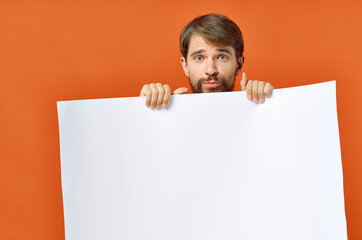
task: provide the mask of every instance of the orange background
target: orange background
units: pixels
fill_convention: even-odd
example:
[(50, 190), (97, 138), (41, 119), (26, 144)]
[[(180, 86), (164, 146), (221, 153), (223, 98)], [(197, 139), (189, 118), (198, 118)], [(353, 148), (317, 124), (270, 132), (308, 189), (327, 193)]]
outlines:
[[(337, 96), (344, 180), (345, 202), (349, 240), (362, 240), (362, 174), (361, 134), (362, 112), (361, 96), (362, 82), (361, 60), (362, 52), (362, 4), (357, 1), (324, 1), (306, 0), (302, 1), (264, 0), (188, 0), (175, 2), (167, 1), (110, 1), (104, 0), (12, 1), (2, 0), (0, 4), (0, 114), (0, 239), (8, 240), (13, 239), (64, 239), (64, 232), (56, 101), (60, 100), (138, 96), (143, 84), (153, 82), (169, 83), (173, 89), (183, 86), (190, 87), (179, 62), (178, 36), (183, 26), (196, 16), (212, 12), (226, 14), (239, 25), (244, 35), (246, 60), (244, 68), (249, 78), (268, 81), (280, 88), (337, 80)], [(240, 90), (238, 83), (236, 90)]]

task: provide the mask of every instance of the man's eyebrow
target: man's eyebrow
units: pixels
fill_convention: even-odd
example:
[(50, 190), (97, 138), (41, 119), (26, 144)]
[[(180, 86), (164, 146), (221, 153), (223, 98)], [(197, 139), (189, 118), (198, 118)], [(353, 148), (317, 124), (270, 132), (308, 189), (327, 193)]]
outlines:
[(205, 52), (205, 50), (197, 50), (199, 51), (195, 51), (189, 55), (191, 56), (189, 57), (192, 57), (203, 52)]
[[(229, 49), (220, 48), (215, 50), (218, 52), (222, 52), (227, 53), (231, 55), (232, 55), (231, 51), (227, 50)], [(192, 57), (201, 53), (205, 52), (205, 50), (199, 50), (192, 52), (190, 55), (190, 57)]]
[(218, 49), (215, 51), (227, 53), (231, 55), (233, 54), (227, 49), (220, 49), (222, 48)]

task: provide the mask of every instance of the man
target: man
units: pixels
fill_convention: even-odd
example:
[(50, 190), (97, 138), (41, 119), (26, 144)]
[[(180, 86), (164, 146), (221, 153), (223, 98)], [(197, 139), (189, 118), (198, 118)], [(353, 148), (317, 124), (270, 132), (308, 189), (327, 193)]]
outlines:
[[(238, 26), (231, 20), (225, 16), (217, 14), (208, 14), (196, 18), (183, 28), (180, 35), (180, 48), (182, 55), (181, 62), (184, 72), (189, 79), (192, 90), (195, 93), (219, 92), (232, 91), (236, 76), (240, 74), (244, 60), (243, 52), (244, 46), (241, 32)], [(168, 84), (164, 85), (160, 83), (153, 83), (144, 85), (139, 96), (146, 96), (145, 104), (152, 109), (159, 109), (168, 105), (172, 92)], [(247, 92), (248, 99), (258, 103), (263, 103), (266, 95), (269, 99), (274, 88), (270, 83), (256, 80), (247, 80), (247, 76), (244, 72), (240, 83), (242, 90)], [(180, 94), (185, 93), (189, 90), (184, 87), (175, 90), (172, 94)]]

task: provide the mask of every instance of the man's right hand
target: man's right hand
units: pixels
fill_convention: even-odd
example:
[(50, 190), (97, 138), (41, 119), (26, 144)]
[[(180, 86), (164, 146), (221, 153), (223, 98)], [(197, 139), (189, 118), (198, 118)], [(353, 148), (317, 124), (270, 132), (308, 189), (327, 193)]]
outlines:
[(167, 107), (171, 96), (173, 94), (177, 95), (178, 94), (182, 94), (188, 92), (188, 90), (186, 87), (182, 87), (177, 89), (173, 92), (172, 92), (170, 87), (166, 84), (167, 85), (163, 85), (160, 83), (150, 83), (152, 84), (148, 84), (144, 85), (141, 91), (140, 96), (146, 96), (145, 106), (152, 108), (151, 109), (157, 108), (155, 109), (159, 109), (162, 107)]

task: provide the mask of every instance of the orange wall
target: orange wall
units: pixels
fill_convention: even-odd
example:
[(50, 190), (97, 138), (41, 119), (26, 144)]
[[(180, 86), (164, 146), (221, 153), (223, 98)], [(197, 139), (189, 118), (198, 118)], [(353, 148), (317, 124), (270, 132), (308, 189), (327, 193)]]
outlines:
[(173, 89), (189, 85), (179, 62), (178, 36), (182, 27), (193, 18), (199, 15), (212, 12), (223, 13), (238, 23), (244, 34), (246, 62), (244, 68), (249, 78), (272, 82), (278, 88), (282, 88), (337, 79), (338, 108), (345, 190), (345, 200), (349, 240), (362, 240), (362, 156), (361, 152), (362, 118), (361, 90), (362, 86), (361, 58), (362, 54), (362, 4), (357, 1), (311, 0), (300, 1), (266, 0), (188, 0), (175, 2), (167, 1), (138, 1), (102, 0), (16, 1), (2, 0), (0, 4), (0, 219), (0, 239), (45, 239), (64, 239), (64, 233), (56, 100), (137, 96), (143, 84), (153, 82), (169, 83)]

